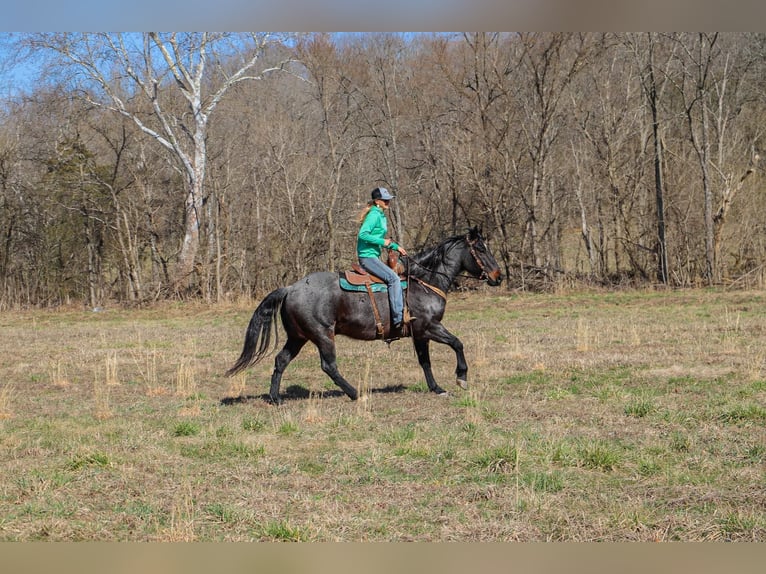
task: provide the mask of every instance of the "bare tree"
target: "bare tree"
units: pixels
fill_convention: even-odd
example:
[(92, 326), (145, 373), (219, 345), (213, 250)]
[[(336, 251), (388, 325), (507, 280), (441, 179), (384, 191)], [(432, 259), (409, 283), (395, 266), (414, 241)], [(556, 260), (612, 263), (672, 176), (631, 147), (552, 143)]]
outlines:
[[(204, 187), (207, 156), (207, 134), (210, 117), (226, 93), (233, 85), (246, 80), (262, 79), (268, 72), (279, 69), (282, 65), (258, 69), (268, 47), (278, 39), (269, 34), (160, 33), (150, 32), (139, 35), (116, 33), (63, 33), (30, 35), (25, 38), (26, 45), (34, 49), (47, 51), (56, 57), (54, 64), (76, 72), (72, 77), (79, 86), (79, 93), (92, 104), (105, 107), (133, 121), (141, 131), (158, 143), (174, 157), (186, 183), (184, 194), (185, 230), (175, 274), (176, 289), (191, 276), (200, 242), (201, 211), (207, 196)], [(171, 94), (174, 90), (181, 95), (186, 110), (176, 108)]]
[[(356, 226), (350, 222), (369, 196), (371, 184), (384, 184), (399, 193), (400, 216), (393, 219), (414, 249), (475, 223), (482, 223), (516, 288), (548, 288), (551, 278), (583, 271), (596, 280), (656, 280), (682, 285), (747, 277), (747, 285), (763, 285), (766, 251), (758, 149), (763, 138), (766, 34), (552, 34), (326, 35), (272, 49), (265, 36), (238, 34), (146, 34), (24, 34), (25, 45), (47, 55), (45, 74), (24, 93), (10, 87), (0, 106), (0, 306), (146, 300), (181, 292), (213, 301), (240, 293), (256, 295), (320, 268), (345, 265), (352, 259)], [(304, 61), (265, 81), (255, 81), (296, 51)]]
[(744, 139), (742, 130), (733, 129), (753, 97), (742, 93), (747, 86), (745, 81), (751, 62), (746, 54), (737, 54), (738, 46), (715, 32), (679, 36), (680, 56), (684, 73), (675, 87), (683, 104), (689, 139), (693, 147), (699, 168), (704, 199), (705, 277), (709, 284), (721, 283), (722, 275), (721, 246), (723, 230), (727, 216), (735, 197), (742, 189), (755, 169), (759, 158), (753, 151), (755, 142)]
[(665, 92), (669, 84), (668, 63), (674, 58), (673, 49), (662, 51), (666, 44), (661, 42), (661, 37), (656, 33), (650, 32), (642, 35), (627, 35), (625, 41), (634, 56), (646, 102), (650, 112), (654, 158), (656, 221), (656, 249), (658, 268), (658, 279), (663, 283), (669, 283), (668, 250), (666, 236), (665, 184), (663, 134), (663, 124), (661, 109)]
[(571, 131), (571, 157), (574, 162), (576, 181), (572, 184), (575, 188), (580, 214), (580, 228), (591, 272), (603, 280), (612, 275), (619, 281), (625, 272), (647, 278), (639, 240), (646, 224), (633, 208), (644, 182), (646, 158), (645, 128), (642, 122), (643, 98), (640, 85), (628, 67), (624, 65), (626, 53), (617, 34), (597, 35), (590, 65), (584, 71), (571, 95), (571, 111), (576, 121), (576, 128)]
[(319, 206), (324, 212), (327, 233), (325, 240), (327, 269), (333, 271), (337, 262), (338, 248), (338, 234), (336, 214), (342, 195), (346, 165), (358, 149), (359, 137), (355, 130), (357, 116), (359, 95), (349, 75), (349, 57), (331, 41), (327, 34), (317, 34), (298, 45), (297, 53), (307, 72), (307, 87), (312, 108), (317, 117), (316, 133), (318, 164), (315, 170), (324, 176), (321, 182), (316, 177), (317, 185), (321, 186)]
[[(557, 238), (553, 232), (558, 222), (556, 212), (559, 202), (553, 195), (552, 160), (557, 139), (566, 125), (564, 108), (571, 85), (586, 61), (588, 46), (584, 36), (560, 33), (548, 34), (535, 33), (521, 35), (523, 50), (519, 61), (520, 73), (519, 82), (528, 88), (519, 90), (517, 100), (523, 111), (522, 131), (529, 170), (529, 181), (525, 191), (521, 196), (527, 213), (526, 230), (534, 266), (539, 268), (549, 266), (556, 257), (554, 250), (557, 246)], [(546, 237), (549, 245), (548, 253), (542, 252)]]

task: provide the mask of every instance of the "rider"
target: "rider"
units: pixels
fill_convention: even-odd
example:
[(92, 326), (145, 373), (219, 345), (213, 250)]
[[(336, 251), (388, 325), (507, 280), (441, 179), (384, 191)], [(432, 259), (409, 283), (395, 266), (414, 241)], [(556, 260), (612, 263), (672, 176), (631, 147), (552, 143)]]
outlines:
[(378, 187), (371, 191), (371, 200), (359, 218), (361, 224), (357, 238), (357, 253), (360, 265), (369, 273), (382, 279), (388, 287), (388, 295), (391, 312), (392, 326), (391, 336), (400, 336), (403, 332), (403, 298), (400, 280), (397, 273), (381, 261), (380, 256), (383, 247), (397, 251), (406, 257), (407, 253), (404, 248), (386, 237), (388, 225), (385, 213), (394, 197), (386, 188)]

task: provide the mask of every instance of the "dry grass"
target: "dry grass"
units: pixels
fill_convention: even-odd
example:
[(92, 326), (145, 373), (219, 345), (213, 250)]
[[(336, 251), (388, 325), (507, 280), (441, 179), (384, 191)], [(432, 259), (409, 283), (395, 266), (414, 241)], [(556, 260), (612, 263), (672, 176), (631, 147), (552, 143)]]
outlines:
[(360, 390), (360, 400), (352, 403), (322, 375), (316, 350), (307, 346), (284, 374), (285, 405), (277, 408), (266, 403), (271, 359), (232, 380), (222, 376), (239, 352), (252, 306), (167, 306), (137, 311), (108, 310), (98, 314), (70, 311), (3, 313), (0, 318), (6, 344), (0, 362), (0, 540), (142, 540), (180, 541), (301, 540), (316, 541), (381, 540), (766, 540), (766, 434), (766, 380), (764, 376), (766, 309), (762, 292), (686, 291), (504, 296), (489, 290), (485, 294), (451, 295), (445, 324), (463, 340), (470, 368), (467, 392), (454, 385), (454, 353), (441, 345), (432, 345), (433, 370), (450, 397), (429, 394), (410, 345), (338, 341), (339, 367)]
[(5, 419), (13, 418), (13, 405), (15, 393), (13, 384), (4, 384), (0, 389), (0, 420)]

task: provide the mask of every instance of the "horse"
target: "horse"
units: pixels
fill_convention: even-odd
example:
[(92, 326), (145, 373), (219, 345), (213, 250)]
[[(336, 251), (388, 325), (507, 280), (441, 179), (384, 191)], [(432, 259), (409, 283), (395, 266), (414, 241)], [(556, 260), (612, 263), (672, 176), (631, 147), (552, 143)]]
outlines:
[[(358, 340), (390, 339), (391, 323), (387, 292), (368, 293), (343, 290), (340, 285), (340, 274), (336, 272), (315, 272), (288, 286), (270, 292), (255, 309), (246, 331), (243, 349), (239, 357), (225, 375), (232, 376), (257, 363), (271, 352), (271, 333), (276, 333), (274, 348), (278, 345), (277, 318), (278, 314), (288, 339), (275, 358), (269, 394), (271, 403), (278, 405), (282, 402), (279, 392), (283, 372), (309, 340), (318, 348), (322, 370), (352, 400), (358, 399), (358, 391), (340, 374), (336, 360), (335, 336), (342, 335)], [(429, 349), (430, 340), (450, 346), (456, 354), (457, 366), (455, 371), (458, 385), (466, 390), (468, 369), (462, 342), (441, 324), (446, 305), (446, 293), (457, 277), (463, 273), (486, 282), (490, 287), (502, 284), (503, 276), (479, 229), (473, 226), (466, 234), (450, 237), (434, 247), (400, 259), (407, 282), (405, 301), (412, 318), (405, 336), (412, 338), (419, 363), (424, 373), (429, 390), (439, 395), (448, 394), (436, 382), (432, 372)], [(370, 297), (375, 297), (378, 319), (383, 323), (381, 335)]]

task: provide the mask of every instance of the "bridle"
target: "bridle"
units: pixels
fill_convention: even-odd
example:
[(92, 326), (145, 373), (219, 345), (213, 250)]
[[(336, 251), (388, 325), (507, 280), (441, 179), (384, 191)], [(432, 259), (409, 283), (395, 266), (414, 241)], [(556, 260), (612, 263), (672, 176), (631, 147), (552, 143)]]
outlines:
[[(425, 267), (413, 258), (408, 257), (408, 264), (406, 267), (406, 275), (408, 282), (414, 279), (415, 281), (438, 295), (446, 301), (447, 297), (446, 293), (437, 287), (429, 283), (418, 277), (412, 276), (410, 271), (411, 267), (409, 263), (415, 264), (432, 275), (439, 275), (449, 278), (451, 281), (460, 276), (475, 279), (476, 277), (469, 275), (460, 274), (452, 276), (446, 273)], [(481, 271), (481, 273), (478, 279), (488, 281), (490, 277), (483, 262), (476, 252), (475, 247), (479, 240), (471, 240), (469, 234), (466, 234), (464, 239), (475, 262)], [(454, 244), (446, 250), (445, 255), (454, 248)], [(409, 296), (409, 290), (406, 295)]]
[(482, 280), (489, 280), (489, 275), (481, 259), (476, 253), (475, 248), (474, 248), (478, 240), (471, 240), (467, 234), (466, 237), (466, 242), (469, 248), (469, 250), (481, 272), (479, 279)]

